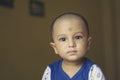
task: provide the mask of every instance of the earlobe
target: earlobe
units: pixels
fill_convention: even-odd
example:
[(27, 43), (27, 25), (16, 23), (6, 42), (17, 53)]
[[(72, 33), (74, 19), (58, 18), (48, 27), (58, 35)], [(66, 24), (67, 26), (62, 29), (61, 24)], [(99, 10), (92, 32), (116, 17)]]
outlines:
[(55, 53), (58, 54), (56, 46), (54, 42), (50, 42), (50, 46), (54, 49)]

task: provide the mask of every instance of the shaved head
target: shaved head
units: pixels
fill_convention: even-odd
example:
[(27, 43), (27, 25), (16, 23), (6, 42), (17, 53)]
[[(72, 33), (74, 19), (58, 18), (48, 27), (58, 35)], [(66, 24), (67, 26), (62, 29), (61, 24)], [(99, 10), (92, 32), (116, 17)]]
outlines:
[(62, 14), (60, 16), (56, 17), (52, 23), (51, 28), (51, 36), (53, 40), (54, 28), (56, 24), (61, 22), (65, 20), (73, 20), (71, 19), (76, 20), (77, 20), (81, 22), (82, 22), (86, 29), (88, 35), (89, 37), (89, 28), (87, 20), (81, 15), (76, 13), (66, 13)]

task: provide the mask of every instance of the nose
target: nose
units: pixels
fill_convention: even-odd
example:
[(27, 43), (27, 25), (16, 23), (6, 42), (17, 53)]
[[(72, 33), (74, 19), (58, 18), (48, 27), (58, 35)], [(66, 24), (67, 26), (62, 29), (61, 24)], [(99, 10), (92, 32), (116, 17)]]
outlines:
[(76, 45), (74, 40), (70, 39), (68, 43), (68, 46), (71, 47), (75, 47)]

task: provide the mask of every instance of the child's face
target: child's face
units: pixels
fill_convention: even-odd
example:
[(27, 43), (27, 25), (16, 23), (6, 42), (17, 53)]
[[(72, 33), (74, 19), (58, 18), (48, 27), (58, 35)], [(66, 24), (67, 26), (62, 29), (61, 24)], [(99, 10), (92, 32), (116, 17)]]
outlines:
[(84, 25), (83, 21), (82, 20), (74, 19), (64, 19), (66, 20), (57, 21), (54, 26), (54, 30), (53, 35), (54, 42), (51, 42), (51, 44), (54, 49), (56, 54), (57, 54), (65, 60), (70, 61), (77, 61), (84, 57), (86, 53), (86, 51), (87, 51), (90, 44), (90, 39), (92, 38), (88, 37), (88, 36), (86, 28)]

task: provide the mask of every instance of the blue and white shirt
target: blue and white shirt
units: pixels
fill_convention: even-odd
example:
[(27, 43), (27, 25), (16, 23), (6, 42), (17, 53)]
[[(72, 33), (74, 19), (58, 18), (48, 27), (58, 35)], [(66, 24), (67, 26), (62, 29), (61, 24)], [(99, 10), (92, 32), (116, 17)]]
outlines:
[(90, 60), (86, 58), (85, 57), (85, 61), (80, 70), (71, 78), (63, 71), (62, 66), (62, 59), (58, 60), (58, 61), (53, 63), (53, 64), (48, 65), (43, 75), (42, 80), (105, 80), (105, 78), (100, 68)]

